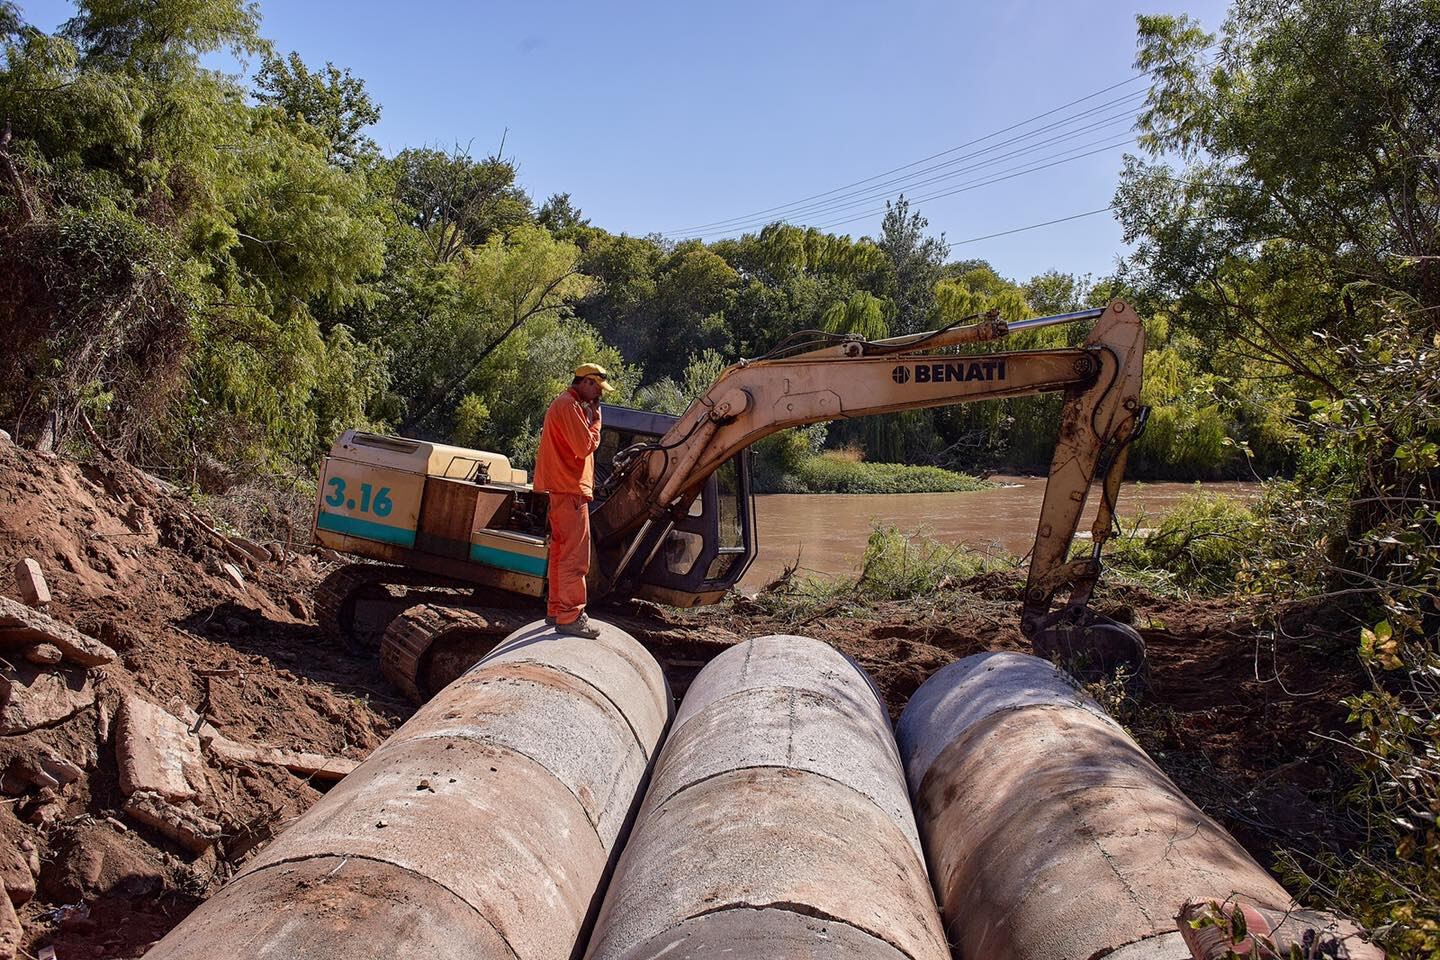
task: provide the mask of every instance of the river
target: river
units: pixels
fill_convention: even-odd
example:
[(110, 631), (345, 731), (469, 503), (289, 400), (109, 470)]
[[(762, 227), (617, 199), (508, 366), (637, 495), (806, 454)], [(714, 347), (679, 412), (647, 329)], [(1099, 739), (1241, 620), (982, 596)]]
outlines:
[[(974, 549), (1024, 555), (1033, 544), (1045, 487), (1044, 478), (993, 475), (994, 489), (962, 493), (863, 495), (763, 495), (755, 497), (760, 551), (739, 585), (745, 589), (756, 589), (778, 576), (786, 566), (798, 562), (800, 574), (819, 575), (855, 574), (873, 526), (878, 523), (910, 532), (920, 529), (943, 543), (965, 543)], [(1170, 483), (1124, 483), (1118, 502), (1119, 516), (1129, 519), (1141, 511), (1152, 517), (1164, 512), (1197, 489), (1249, 501), (1258, 498), (1261, 484), (1250, 482)], [(1099, 487), (1093, 488), (1079, 529), (1087, 532), (1093, 520)]]

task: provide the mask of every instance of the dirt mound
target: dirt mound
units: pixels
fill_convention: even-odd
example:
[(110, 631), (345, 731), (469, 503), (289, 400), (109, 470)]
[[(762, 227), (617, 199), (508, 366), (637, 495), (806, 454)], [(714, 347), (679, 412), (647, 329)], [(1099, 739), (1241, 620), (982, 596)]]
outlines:
[[(64, 656), (59, 663), (32, 664), (21, 644), (2, 648), (6, 735), (0, 737), (0, 878), (19, 910), (31, 956), (43, 944), (55, 944), (59, 956), (136, 956), (321, 794), (327, 782), (295, 774), (271, 758), (233, 749), (237, 745), (360, 760), (384, 739), (411, 708), (383, 683), (373, 658), (351, 658), (326, 644), (308, 618), (317, 559), (276, 545), (268, 549), (222, 534), (183, 497), (128, 465), (112, 462), (81, 464), (0, 444), (0, 590), (12, 596), (8, 572), (27, 557), (39, 562), (53, 599), (34, 619), (52, 618), (113, 649), (114, 661), (90, 667)], [(171, 799), (125, 789), (117, 739), (126, 700), (152, 705), (198, 746), (205, 743), (192, 796)]]

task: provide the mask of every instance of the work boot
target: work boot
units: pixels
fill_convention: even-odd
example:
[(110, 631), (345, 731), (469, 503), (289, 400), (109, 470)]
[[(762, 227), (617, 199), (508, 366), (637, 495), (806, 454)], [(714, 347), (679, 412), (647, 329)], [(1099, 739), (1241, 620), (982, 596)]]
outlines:
[(559, 633), (589, 639), (597, 639), (600, 634), (599, 628), (590, 622), (588, 616), (582, 613), (578, 619), (570, 623), (556, 625), (554, 629)]

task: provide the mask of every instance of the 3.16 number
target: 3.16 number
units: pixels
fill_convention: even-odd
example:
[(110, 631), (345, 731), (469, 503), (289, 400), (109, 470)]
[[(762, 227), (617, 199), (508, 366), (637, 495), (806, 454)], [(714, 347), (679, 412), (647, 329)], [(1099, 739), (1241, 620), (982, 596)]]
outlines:
[(382, 487), (377, 491), (372, 491), (372, 486), (367, 483), (360, 484), (360, 497), (358, 502), (346, 494), (347, 485), (345, 480), (335, 476), (329, 480), (327, 485), (334, 489), (325, 499), (325, 503), (334, 508), (344, 508), (361, 512), (369, 512), (380, 518), (388, 516), (393, 511), (393, 503), (390, 498), (390, 488)]

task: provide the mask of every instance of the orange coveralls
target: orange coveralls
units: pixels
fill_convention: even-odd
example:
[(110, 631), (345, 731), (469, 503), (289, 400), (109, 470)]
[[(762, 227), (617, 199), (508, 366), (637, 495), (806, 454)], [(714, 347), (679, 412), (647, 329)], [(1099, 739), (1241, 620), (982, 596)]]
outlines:
[(583, 613), (587, 598), (586, 584), (591, 548), (588, 504), (593, 498), (593, 455), (599, 445), (601, 426), (598, 408), (592, 423), (586, 404), (571, 387), (559, 395), (549, 407), (544, 418), (532, 489), (549, 494), (550, 540), (547, 573), (548, 581), (547, 614), (559, 624), (573, 623)]

